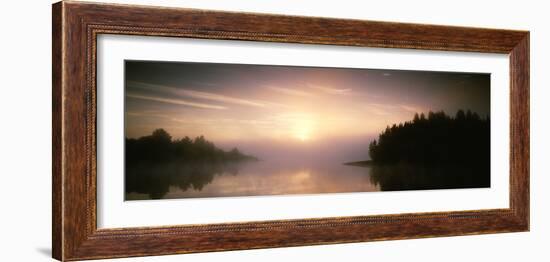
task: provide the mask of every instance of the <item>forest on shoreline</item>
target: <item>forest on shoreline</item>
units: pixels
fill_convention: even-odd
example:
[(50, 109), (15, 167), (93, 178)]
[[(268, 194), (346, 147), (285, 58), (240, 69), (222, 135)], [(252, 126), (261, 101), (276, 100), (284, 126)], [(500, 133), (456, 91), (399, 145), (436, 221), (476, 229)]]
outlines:
[(126, 166), (141, 163), (163, 163), (175, 161), (190, 162), (202, 162), (219, 163), (235, 161), (254, 161), (258, 160), (256, 157), (242, 153), (239, 149), (235, 148), (228, 151), (216, 147), (214, 143), (205, 139), (203, 135), (193, 139), (186, 137), (179, 139), (172, 139), (171, 135), (163, 129), (156, 129), (151, 135), (141, 137), (136, 139), (130, 138), (126, 138), (125, 142), (126, 158)]
[(473, 164), (482, 166), (490, 164), (490, 118), (481, 118), (476, 112), (460, 110), (453, 116), (449, 116), (442, 111), (436, 112), (429, 112), (427, 116), (416, 113), (413, 120), (389, 126), (379, 135), (378, 139), (371, 142), (369, 146), (369, 153), (371, 161), (361, 161), (356, 163), (385, 164), (394, 164), (401, 163), (430, 165), (453, 164)]
[(453, 117), (441, 112), (429, 112), (427, 117), (423, 114), (415, 114), (413, 120), (389, 126), (379, 135), (378, 139), (371, 142), (369, 148), (370, 160), (343, 163), (347, 165), (369, 167), (370, 181), (379, 186), (381, 191), (471, 188), (490, 187), (490, 118), (481, 118), (476, 112), (459, 110)]

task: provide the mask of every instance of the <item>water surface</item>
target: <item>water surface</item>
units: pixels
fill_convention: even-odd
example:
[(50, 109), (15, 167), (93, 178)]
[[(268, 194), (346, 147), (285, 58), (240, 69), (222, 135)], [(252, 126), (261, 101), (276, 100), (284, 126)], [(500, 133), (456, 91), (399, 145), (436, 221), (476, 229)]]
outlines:
[(140, 164), (127, 171), (125, 200), (190, 198), (209, 197), (260, 196), (271, 195), (308, 194), (359, 192), (413, 190), (486, 187), (490, 185), (487, 174), (488, 170), (482, 170), (459, 166), (424, 167), (403, 165), (385, 166), (353, 166), (340, 163), (276, 161), (245, 161), (233, 163), (167, 163), (160, 165)]

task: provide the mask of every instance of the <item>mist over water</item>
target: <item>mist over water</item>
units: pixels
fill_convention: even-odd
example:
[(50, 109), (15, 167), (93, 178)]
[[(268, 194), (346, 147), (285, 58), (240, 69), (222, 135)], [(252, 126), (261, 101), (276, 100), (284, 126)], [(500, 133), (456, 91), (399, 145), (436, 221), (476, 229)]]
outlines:
[[(167, 199), (176, 198), (221, 197), (304, 194), (359, 192), (379, 191), (379, 187), (370, 181), (367, 168), (331, 163), (292, 161), (286, 158), (285, 160), (270, 160), (254, 162), (246, 162), (221, 170), (208, 176), (201, 175), (202, 178), (209, 177), (205, 184), (195, 183), (195, 186), (186, 186), (176, 181), (184, 177), (193, 177), (192, 173), (187, 173), (181, 169), (168, 176), (172, 176), (174, 180), (165, 184), (158, 192), (164, 191), (162, 195), (150, 196), (149, 192), (140, 194), (132, 193), (126, 195), (127, 200), (159, 198)], [(163, 171), (155, 170), (156, 175)]]
[[(202, 136), (195, 138), (173, 139), (169, 133), (162, 129), (157, 129), (149, 136), (126, 140), (127, 151), (125, 200), (180, 198), (255, 196), (386, 191), (490, 187), (489, 120), (482, 120), (476, 114), (458, 112), (456, 118), (449, 117), (442, 113), (430, 113), (428, 119), (417, 115), (413, 121), (388, 128), (379, 137), (379, 143), (370, 141), (369, 137), (353, 137), (317, 140), (303, 139), (299, 141), (253, 140), (213, 143)], [(373, 159), (367, 162), (369, 154)]]
[(309, 194), (365, 192), (438, 189), (469, 188), (488, 187), (490, 184), (489, 177), (484, 175), (490, 170), (461, 166), (449, 166), (425, 167), (401, 165), (391, 166), (352, 166), (339, 163), (318, 161), (314, 162), (286, 160), (279, 161), (271, 160), (235, 163), (221, 166), (204, 165), (191, 167), (177, 163), (165, 164), (161, 166), (140, 166), (134, 170), (128, 170), (136, 176), (131, 182), (132, 190), (126, 192), (125, 200), (167, 199), (221, 197), (232, 197)]
[(320, 162), (336, 164), (341, 164), (347, 162), (365, 160), (369, 159), (368, 148), (369, 143), (377, 136), (373, 135), (371, 136), (349, 137), (328, 138), (318, 141), (314, 140), (300, 142), (284, 140), (267, 140), (250, 141), (250, 140), (217, 142), (216, 145), (227, 150), (236, 147), (259, 158), (260, 160), (273, 162), (284, 163), (304, 164)]
[[(345, 165), (343, 163), (352, 161), (368, 159), (368, 143), (371, 138), (365, 137), (359, 139), (355, 137), (318, 141), (305, 141), (301, 143), (274, 141), (235, 141), (216, 143), (217, 147), (227, 150), (237, 147), (242, 151), (257, 157), (260, 161), (247, 161), (220, 166), (216, 168), (201, 166), (197, 168), (187, 168), (177, 163), (155, 167), (149, 166), (139, 166), (135, 172), (144, 172), (155, 175), (150, 178), (158, 181), (166, 181), (150, 192), (146, 193), (130, 193), (126, 195), (127, 200), (158, 198), (172, 199), (176, 198), (219, 197), (275, 195), (359, 192), (379, 191), (379, 187), (370, 181), (368, 168)], [(154, 182), (145, 180), (137, 183), (149, 184), (149, 190)], [(142, 174), (135, 177), (144, 177)]]
[(218, 177), (201, 191), (194, 190), (182, 191), (177, 188), (173, 188), (166, 194), (166, 198), (199, 197), (250, 196), (300, 194), (338, 193), (347, 192), (361, 192), (378, 191), (378, 187), (370, 183), (368, 175), (362, 167), (345, 166), (340, 164), (305, 162), (286, 160), (273, 160), (245, 163), (240, 166), (237, 174), (231, 175), (224, 174)]

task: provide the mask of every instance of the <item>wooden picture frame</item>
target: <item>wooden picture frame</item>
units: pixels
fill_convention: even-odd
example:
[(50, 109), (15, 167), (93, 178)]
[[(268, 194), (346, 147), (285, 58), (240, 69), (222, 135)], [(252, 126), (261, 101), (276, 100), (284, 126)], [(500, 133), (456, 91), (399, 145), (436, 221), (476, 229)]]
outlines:
[[(52, 46), (53, 77), (52, 84), (53, 168), (53, 208), (52, 235), (53, 257), (61, 261), (215, 251), (339, 243), (525, 231), (529, 231), (529, 32), (504, 30), (321, 18), (210, 11), (187, 9), (105, 4), (64, 1), (53, 5)], [(98, 229), (96, 211), (96, 42), (99, 34), (111, 34), (178, 37), (355, 46), (492, 53), (508, 54), (510, 59), (510, 207), (505, 209), (492, 209), (472, 211), (441, 212), (286, 220), (275, 221), (112, 229)]]

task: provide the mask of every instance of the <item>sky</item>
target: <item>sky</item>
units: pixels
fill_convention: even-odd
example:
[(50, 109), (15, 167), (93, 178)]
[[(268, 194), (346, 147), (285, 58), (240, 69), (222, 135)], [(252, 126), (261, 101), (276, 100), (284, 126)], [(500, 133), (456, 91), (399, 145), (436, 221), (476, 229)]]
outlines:
[(368, 143), (389, 125), (411, 120), (416, 112), (441, 111), (454, 115), (458, 109), (470, 110), (485, 117), (490, 115), (490, 74), (392, 70), (230, 64), (141, 61), (125, 61), (125, 135), (131, 139), (151, 134), (154, 129), (163, 128), (175, 138), (203, 136), (217, 145), (228, 148), (237, 147), (261, 155), (277, 152), (281, 155), (287, 152), (310, 152), (328, 148), (346, 158), (352, 157), (359, 158)]

